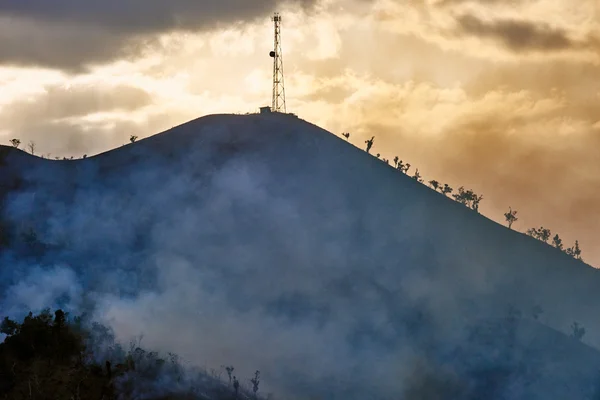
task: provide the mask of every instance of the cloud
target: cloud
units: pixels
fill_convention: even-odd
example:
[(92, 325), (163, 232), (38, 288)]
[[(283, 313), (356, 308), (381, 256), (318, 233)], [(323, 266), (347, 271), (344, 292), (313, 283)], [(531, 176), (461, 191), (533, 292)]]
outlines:
[(124, 85), (104, 86), (78, 85), (71, 86), (59, 85), (52, 85), (45, 88), (42, 94), (27, 100), (18, 100), (3, 107), (0, 113), (0, 120), (7, 121), (14, 126), (19, 126), (24, 124), (31, 123), (32, 116), (36, 116), (38, 120), (51, 120), (84, 116), (100, 112), (123, 111), (132, 111), (150, 104), (152, 100), (150, 94), (140, 88)]
[(558, 28), (553, 28), (545, 24), (528, 21), (523, 21), (507, 19), (501, 19), (490, 21), (485, 21), (473, 15), (467, 14), (456, 18), (461, 32), (468, 35), (474, 35), (483, 38), (488, 38), (499, 41), (511, 50), (516, 52), (537, 51), (559, 51), (581, 46), (581, 44), (570, 39), (568, 34), (565, 30)]
[(158, 46), (154, 40), (158, 34), (176, 31), (205, 31), (229, 24), (252, 21), (273, 11), (278, 7), (299, 6), (307, 11), (317, 0), (289, 0), (285, 1), (271, 0), (225, 0), (216, 2), (204, 0), (176, 0), (167, 2), (160, 0), (135, 0), (121, 1), (113, 0), (101, 2), (60, 0), (50, 3), (40, 0), (24, 2), (12, 1), (0, 3), (0, 42), (0, 58), (3, 64), (38, 65), (74, 71), (78, 71), (90, 65), (143, 54), (150, 44)]
[(536, 0), (513, 0), (508, 2), (505, 0), (440, 0), (434, 3), (435, 6), (448, 6), (469, 3), (473, 3), (479, 5), (487, 6), (498, 5), (505, 5), (510, 2), (510, 6), (513, 7), (516, 5), (521, 5), (527, 3), (531, 3)]
[(567, 1), (545, 2), (534, 0), (528, 0), (505, 2), (490, 0), (449, 0), (447, 1), (426, 1), (404, 2), (382, 1), (373, 16), (379, 24), (375, 28), (419, 38), (432, 44), (450, 54), (457, 53), (484, 60), (494, 60), (506, 62), (517, 62), (525, 57), (532, 59), (551, 58), (576, 58), (597, 63), (599, 58), (599, 38), (598, 10), (595, 2), (588, 0), (582, 0), (575, 9)]
[(13, 137), (20, 138), (23, 149), (31, 140), (36, 146), (35, 155), (51, 158), (73, 157), (80, 158), (85, 154), (89, 156), (129, 143), (130, 136), (135, 135), (141, 138), (163, 131), (190, 119), (189, 115), (176, 112), (162, 111), (152, 111), (144, 114), (141, 121), (135, 121), (127, 118), (127, 113), (119, 113), (112, 115), (104, 115), (101, 120), (69, 119), (56, 120), (44, 119), (33, 119), (12, 130), (9, 134), (1, 135), (2, 143), (8, 144), (8, 140)]
[(275, 7), (291, 3), (307, 7), (314, 4), (314, 0), (279, 1), (275, 0), (224, 0), (217, 2), (206, 0), (176, 0), (167, 2), (160, 0), (130, 0), (126, 1), (110, 0), (100, 3), (88, 1), (57, 0), (51, 3), (41, 0), (34, 0), (25, 2), (3, 2), (0, 6), (0, 14), (10, 17), (30, 18), (38, 21), (53, 22), (69, 25), (78, 25), (109, 29), (114, 32), (135, 33), (152, 33), (183, 29), (202, 29), (213, 27), (217, 24), (250, 20), (273, 11)]
[[(38, 154), (52, 154), (61, 156), (79, 156), (94, 151), (102, 151), (108, 146), (126, 142), (129, 134), (136, 134), (141, 137), (146, 136), (149, 132), (139, 132), (142, 128), (131, 119), (132, 114), (153, 104), (153, 99), (149, 93), (137, 87), (120, 84), (99, 86), (95, 85), (76, 84), (71, 86), (61, 85), (48, 85), (38, 94), (25, 99), (17, 99), (4, 105), (0, 113), (0, 122), (10, 130), (11, 137), (19, 137), (24, 144), (32, 140), (36, 144)], [(155, 121), (149, 114), (150, 120)]]
[(120, 59), (129, 59), (141, 56), (152, 46), (156, 46), (156, 42), (150, 37), (143, 37), (139, 35), (127, 35), (122, 32), (115, 32), (96, 26), (70, 25), (52, 21), (37, 20), (29, 18), (12, 18), (0, 13), (0, 40), (3, 44), (0, 48), (0, 57), (2, 65), (21, 66), (38, 66), (64, 70), (70, 73), (80, 73), (92, 65)]

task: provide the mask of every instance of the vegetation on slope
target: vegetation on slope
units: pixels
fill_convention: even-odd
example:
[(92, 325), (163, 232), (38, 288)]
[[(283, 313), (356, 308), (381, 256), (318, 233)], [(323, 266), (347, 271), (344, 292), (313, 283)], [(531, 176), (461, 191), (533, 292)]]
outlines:
[[(446, 183), (442, 185), (438, 180), (429, 180), (429, 188), (446, 196), (450, 195), (457, 202), (476, 212), (479, 212), (479, 204), (484, 199), (483, 195), (479, 195), (470, 189), (466, 189), (462, 186), (458, 188), (458, 192), (453, 194), (454, 189)], [(572, 247), (565, 248), (561, 239), (557, 233), (553, 239), (551, 245), (556, 248), (575, 259), (583, 261), (578, 239)], [(528, 229), (525, 233), (529, 236), (533, 237), (547, 244), (551, 237), (551, 233), (550, 229), (542, 227)], [(404, 163), (397, 155), (393, 160), (394, 168), (399, 171), (407, 175), (411, 167), (411, 163)], [(517, 216), (517, 211), (509, 207), (509, 211), (504, 214), (505, 220), (510, 230), (514, 222), (518, 220)], [(411, 178), (420, 183), (424, 183), (424, 180), (417, 168)], [(374, 143), (375, 136), (366, 141), (366, 152), (369, 153)], [(380, 158), (381, 154), (377, 152), (376, 157), (390, 166), (390, 160), (385, 158)], [(346, 132), (341, 134), (349, 142), (350, 133)]]
[(227, 367), (229, 381), (225, 382), (202, 371), (192, 371), (181, 366), (176, 355), (170, 354), (166, 357), (161, 357), (155, 352), (148, 352), (133, 343), (127, 352), (115, 342), (110, 330), (96, 323), (90, 324), (80, 317), (70, 320), (68, 314), (59, 309), (52, 314), (48, 308), (35, 316), (31, 313), (20, 323), (5, 317), (0, 326), (0, 332), (7, 336), (0, 346), (0, 400), (36, 400), (139, 399), (157, 400), (208, 399), (221, 400), (258, 398), (259, 372), (250, 381), (252, 387), (247, 390), (233, 374), (233, 367)]

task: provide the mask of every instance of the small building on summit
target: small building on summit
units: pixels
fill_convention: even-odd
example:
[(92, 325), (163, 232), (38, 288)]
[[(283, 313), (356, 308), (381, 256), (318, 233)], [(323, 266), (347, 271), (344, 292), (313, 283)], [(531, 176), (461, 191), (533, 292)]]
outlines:
[(276, 114), (294, 117), (297, 118), (298, 118), (297, 114), (293, 113), (282, 113), (278, 111), (274, 111), (271, 107), (267, 106), (263, 106), (265, 107), (259, 107), (260, 113), (261, 114)]

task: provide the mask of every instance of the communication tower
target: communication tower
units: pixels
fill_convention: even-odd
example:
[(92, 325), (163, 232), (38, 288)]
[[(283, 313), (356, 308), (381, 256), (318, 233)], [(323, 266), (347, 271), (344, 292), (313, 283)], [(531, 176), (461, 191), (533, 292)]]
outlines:
[(273, 78), (272, 101), (272, 111), (286, 113), (285, 90), (284, 85), (283, 62), (281, 44), (281, 17), (279, 13), (275, 13), (271, 20), (274, 22), (274, 50), (270, 52), (270, 55), (273, 59)]

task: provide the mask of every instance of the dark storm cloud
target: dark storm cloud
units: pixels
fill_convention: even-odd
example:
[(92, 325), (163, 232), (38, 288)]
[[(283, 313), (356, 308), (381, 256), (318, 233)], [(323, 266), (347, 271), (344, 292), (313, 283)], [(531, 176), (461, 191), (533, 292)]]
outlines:
[(499, 41), (511, 50), (516, 52), (539, 51), (557, 51), (569, 49), (575, 47), (581, 47), (578, 43), (573, 41), (565, 30), (551, 27), (547, 25), (528, 21), (523, 21), (508, 19), (501, 19), (493, 21), (485, 21), (478, 18), (476, 16), (467, 14), (457, 18), (459, 29), (462, 33), (491, 39)]
[(33, 19), (38, 21), (106, 28), (113, 32), (134, 33), (150, 33), (167, 31), (175, 29), (202, 29), (223, 22), (246, 21), (273, 11), (277, 5), (284, 3), (293, 3), (308, 7), (316, 0), (291, 0), (287, 1), (269, 0), (140, 0), (107, 0), (100, 2), (88, 0), (57, 0), (50, 2), (46, 0), (29, 0), (27, 1), (8, 1), (0, 2), (0, 14), (4, 16)]
[(61, 23), (19, 18), (9, 18), (0, 13), (0, 64), (23, 66), (41, 66), (65, 70), (71, 72), (78, 72), (88, 65), (118, 58), (125, 58), (141, 54), (149, 39), (144, 40), (138, 36), (129, 36), (92, 26), (74, 25), (61, 25)]
[(68, 70), (78, 70), (92, 64), (130, 56), (136, 56), (143, 52), (153, 34), (181, 30), (199, 31), (212, 29), (222, 24), (252, 21), (275, 10), (277, 6), (293, 4), (307, 9), (318, 0), (169, 0), (109, 0), (100, 2), (92, 1), (58, 0), (50, 2), (43, 0), (25, 1), (0, 1), (0, 64), (37, 65)]

